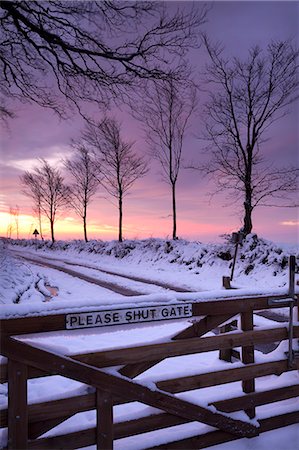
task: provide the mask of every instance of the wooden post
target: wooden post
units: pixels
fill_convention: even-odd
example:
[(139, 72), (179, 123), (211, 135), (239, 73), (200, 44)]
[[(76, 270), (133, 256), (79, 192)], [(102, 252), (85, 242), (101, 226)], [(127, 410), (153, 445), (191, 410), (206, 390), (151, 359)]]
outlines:
[[(290, 305), (290, 320), (292, 315), (292, 321), (299, 321), (299, 302), (297, 297), (299, 297), (295, 295), (295, 280), (296, 262), (296, 258), (294, 255), (290, 255), (289, 260), (289, 293), (288, 291), (289, 296), (297, 302), (297, 306), (293, 309), (293, 305)], [(293, 330), (289, 329), (290, 337), (289, 336), (290, 341), (289, 350), (289, 361), (293, 362), (294, 354), (298, 354), (299, 348), (299, 340), (292, 342), (297, 346), (294, 348), (291, 341), (293, 337)], [(293, 328), (293, 324), (289, 323), (289, 328)], [(290, 352), (292, 352), (292, 357), (290, 360)]]
[(231, 284), (230, 285), (231, 278), (227, 276), (223, 276), (222, 279), (222, 286), (226, 289), (232, 289)]
[[(237, 355), (234, 349), (233, 348), (229, 348), (227, 349), (220, 349), (219, 352), (219, 359), (222, 360), (229, 362), (232, 362), (232, 357)], [(237, 328), (237, 320), (232, 321), (220, 327), (220, 333), (224, 333), (232, 331)]]
[(97, 389), (96, 395), (97, 401), (97, 450), (113, 450), (113, 403), (111, 395), (108, 393)]
[(8, 362), (8, 449), (19, 450), (23, 450), (28, 448), (28, 416), (27, 393), (27, 366), (14, 360), (9, 359)]
[[(241, 313), (241, 329), (244, 331), (248, 331), (253, 330), (253, 311)], [(242, 346), (242, 363), (247, 364), (254, 363), (254, 346), (253, 345), (249, 346)], [(242, 384), (243, 392), (248, 393), (255, 392), (255, 378), (242, 380)], [(255, 417), (255, 408), (253, 407), (246, 410), (245, 411), (250, 418)]]
[[(231, 362), (232, 362), (232, 349), (230, 348), (226, 349), (220, 349), (219, 352), (219, 359), (224, 361)], [(223, 333), (231, 331), (231, 322), (220, 327), (220, 333)]]

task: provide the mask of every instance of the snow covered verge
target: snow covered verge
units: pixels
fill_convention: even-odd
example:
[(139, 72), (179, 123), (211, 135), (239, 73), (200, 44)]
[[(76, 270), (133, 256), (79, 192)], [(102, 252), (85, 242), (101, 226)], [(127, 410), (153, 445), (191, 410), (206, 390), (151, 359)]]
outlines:
[[(235, 248), (233, 244), (227, 241), (221, 244), (205, 244), (183, 240), (164, 240), (160, 239), (130, 240), (120, 243), (116, 241), (91, 241), (87, 243), (80, 241), (58, 241), (53, 244), (49, 241), (1, 239), (0, 243), (1, 259), (0, 290), (0, 303), (4, 304), (0, 309), (0, 317), (54, 313), (58, 310), (64, 310), (99, 307), (103, 309), (139, 305), (187, 301), (198, 301), (213, 298), (267, 294), (286, 294), (288, 287), (288, 259), (290, 254), (295, 254), (297, 262), (297, 273), (299, 265), (299, 248), (284, 249), (269, 241), (263, 240), (252, 234), (247, 237), (238, 250), (236, 266), (232, 285), (238, 289), (226, 291), (222, 286), (222, 276), (230, 276)], [(180, 293), (152, 286), (136, 297), (126, 297), (48, 268), (44, 268), (15, 257), (25, 255), (35, 258), (57, 260), (61, 264), (78, 265), (77, 269), (87, 274), (109, 281), (109, 275), (99, 274), (99, 270), (108, 268), (118, 274), (139, 276), (150, 280), (178, 285), (191, 293)], [(128, 287), (132, 286), (133, 280), (120, 281)], [(57, 288), (57, 294), (51, 295), (51, 287)]]
[[(58, 241), (53, 244), (51, 241), (19, 240), (3, 240), (13, 246), (20, 246), (40, 251), (63, 252), (67, 254), (75, 252), (79, 254), (105, 256), (111, 256), (119, 260), (124, 260), (128, 263), (143, 263), (158, 264), (165, 263), (182, 266), (195, 273), (199, 273), (204, 266), (222, 265), (225, 270), (230, 269), (233, 261), (235, 246), (227, 241), (219, 244), (204, 244), (196, 241), (152, 239), (142, 240), (127, 240), (123, 242), (94, 240), (87, 243), (79, 240), (69, 241)], [(295, 246), (286, 250), (270, 241), (260, 238), (255, 234), (249, 234), (239, 248), (237, 265), (235, 273), (248, 275), (260, 271), (263, 267), (269, 269), (273, 277), (287, 269), (289, 254), (296, 254), (298, 269), (299, 257), (299, 246)]]

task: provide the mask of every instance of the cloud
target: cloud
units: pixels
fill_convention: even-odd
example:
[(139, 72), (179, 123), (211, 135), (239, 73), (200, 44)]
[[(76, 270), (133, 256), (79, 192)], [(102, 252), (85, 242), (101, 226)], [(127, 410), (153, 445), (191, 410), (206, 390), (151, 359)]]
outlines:
[[(54, 167), (58, 167), (62, 166), (62, 160), (61, 162), (62, 157), (69, 157), (72, 152), (68, 145), (60, 145), (58, 146), (48, 147), (46, 153), (51, 156), (46, 157), (47, 162)], [(25, 159), (11, 159), (6, 162), (6, 166), (12, 167), (21, 170), (29, 170), (29, 171), (33, 169), (40, 164), (37, 158), (27, 158)]]
[(290, 226), (299, 226), (299, 221), (291, 220), (287, 221), (280, 222), (281, 225)]

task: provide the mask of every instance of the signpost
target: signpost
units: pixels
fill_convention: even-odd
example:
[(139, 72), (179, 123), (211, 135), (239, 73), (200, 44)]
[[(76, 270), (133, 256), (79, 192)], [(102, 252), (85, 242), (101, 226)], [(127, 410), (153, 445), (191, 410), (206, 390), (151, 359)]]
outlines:
[(233, 279), (233, 277), (235, 266), (237, 255), (238, 248), (239, 244), (241, 244), (244, 238), (244, 234), (241, 232), (234, 232), (233, 234), (232, 232), (232, 237), (231, 241), (234, 245), (235, 243), (235, 250), (233, 262), (230, 279), (231, 282)]
[(71, 313), (66, 315), (66, 320), (65, 325), (68, 330), (74, 329), (98, 327), (134, 323), (175, 319), (191, 317), (192, 315), (192, 304), (188, 303), (179, 304), (165, 305), (142, 307), (137, 307), (125, 309), (115, 309), (103, 311), (94, 311), (78, 313)]
[(34, 238), (37, 239), (37, 237), (39, 234), (38, 230), (36, 228), (32, 234), (36, 237)]

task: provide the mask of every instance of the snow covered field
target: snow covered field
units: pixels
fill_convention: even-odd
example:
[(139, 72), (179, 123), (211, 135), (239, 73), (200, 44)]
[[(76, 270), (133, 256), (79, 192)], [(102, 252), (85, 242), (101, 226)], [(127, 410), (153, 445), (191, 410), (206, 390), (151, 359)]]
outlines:
[[(1, 241), (0, 318), (50, 314), (74, 311), (103, 310), (149, 305), (169, 304), (227, 297), (260, 294), (286, 294), (288, 289), (288, 254), (296, 254), (298, 268), (299, 258), (299, 247), (286, 250), (251, 234), (239, 250), (233, 283), (235, 290), (225, 291), (222, 287), (222, 276), (230, 276), (234, 247), (230, 243), (208, 245), (194, 242), (151, 239), (143, 241), (127, 241), (123, 243), (94, 241), (86, 244), (81, 241), (51, 243), (35, 241)], [(84, 352), (157, 342), (168, 339), (190, 324), (187, 318), (156, 323), (127, 325), (41, 334), (38, 338), (29, 335), (21, 337), (25, 341), (34, 342), (43, 347), (52, 349), (64, 355)], [(146, 384), (175, 377), (219, 370), (226, 364), (218, 359), (218, 351), (210, 353), (168, 358), (137, 377), (138, 381)], [(215, 450), (269, 450), (292, 450), (299, 447), (299, 426), (294, 425), (281, 429), (265, 433), (255, 438), (209, 447)], [(33, 403), (90, 392), (90, 387), (56, 376), (28, 380), (29, 402)], [(121, 450), (137, 450), (166, 442), (173, 434), (177, 440), (202, 433), (213, 428), (195, 422), (143, 435), (117, 440), (115, 448)], [(214, 400), (242, 395), (240, 383), (224, 385), (176, 394), (181, 398), (206, 406)], [(41, 266), (30, 261), (20, 258), (21, 256), (58, 265), (66, 269), (76, 270), (100, 282), (110, 282), (132, 290), (136, 295), (123, 295), (51, 268)], [(78, 414), (45, 435), (47, 436), (88, 428), (95, 425), (95, 415), (94, 410)], [(269, 376), (256, 379), (256, 391), (261, 390), (299, 384), (298, 372), (294, 371), (280, 376)], [(114, 408), (116, 423), (159, 411), (135, 402), (128, 405), (119, 405)], [(298, 397), (257, 408), (257, 419), (298, 410)], [(266, 354), (256, 351), (255, 358), (257, 362), (278, 360), (283, 358), (287, 343), (282, 343), (273, 352)], [(255, 327), (272, 328), (277, 325), (272, 321), (255, 315)], [(0, 386), (0, 409), (7, 406), (7, 384)], [(7, 430), (1, 431), (1, 443), (5, 444)], [(239, 360), (232, 363), (235, 368), (243, 364)], [(287, 309), (280, 309), (279, 314), (287, 316)], [(140, 281), (131, 280), (136, 276)]]

